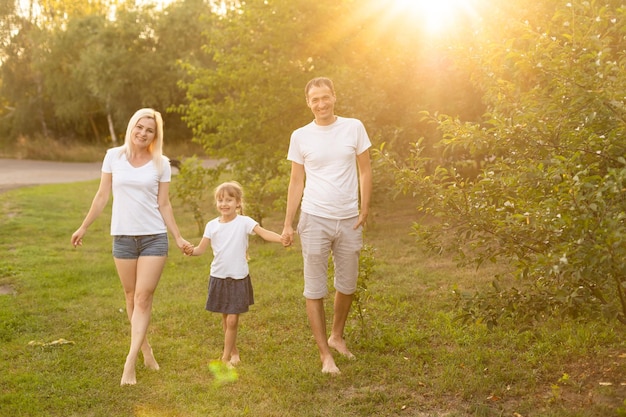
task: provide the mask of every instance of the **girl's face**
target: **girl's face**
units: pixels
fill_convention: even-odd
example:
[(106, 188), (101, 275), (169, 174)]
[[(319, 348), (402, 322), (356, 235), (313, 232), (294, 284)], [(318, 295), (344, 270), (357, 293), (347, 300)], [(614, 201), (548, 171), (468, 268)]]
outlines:
[(234, 218), (237, 214), (237, 210), (240, 206), (239, 202), (236, 197), (230, 195), (226, 193), (223, 193), (216, 198), (216, 207), (218, 211), (219, 211), (223, 218), (230, 219)]

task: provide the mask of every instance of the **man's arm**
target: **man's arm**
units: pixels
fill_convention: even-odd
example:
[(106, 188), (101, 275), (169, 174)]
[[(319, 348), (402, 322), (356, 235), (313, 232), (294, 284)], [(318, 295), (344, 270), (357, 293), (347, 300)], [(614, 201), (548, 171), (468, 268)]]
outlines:
[(284, 245), (290, 245), (293, 241), (293, 223), (303, 195), (305, 180), (305, 176), (304, 165), (293, 162), (292, 163), (290, 179), (287, 196), (287, 205), (282, 236)]
[(372, 184), (372, 171), (369, 150), (366, 150), (357, 156), (357, 162), (359, 174), (360, 196), (360, 208), (358, 221), (354, 226), (355, 229), (365, 225), (369, 212), (373, 185)]

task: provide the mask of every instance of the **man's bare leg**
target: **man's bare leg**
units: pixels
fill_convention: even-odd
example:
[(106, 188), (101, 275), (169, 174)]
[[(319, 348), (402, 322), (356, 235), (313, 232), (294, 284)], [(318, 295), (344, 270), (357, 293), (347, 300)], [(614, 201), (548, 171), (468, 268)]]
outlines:
[(341, 354), (349, 359), (354, 359), (355, 357), (347, 348), (343, 335), (347, 318), (349, 313), (354, 296), (353, 294), (349, 295), (344, 294), (337, 291), (335, 295), (334, 306), (334, 314), (331, 334), (328, 340), (328, 345), (339, 352)]
[(326, 326), (323, 299), (310, 299), (306, 298), (306, 309), (309, 322), (314, 337), (319, 350), (323, 373), (337, 374), (341, 372), (336, 365), (328, 344), (326, 336)]

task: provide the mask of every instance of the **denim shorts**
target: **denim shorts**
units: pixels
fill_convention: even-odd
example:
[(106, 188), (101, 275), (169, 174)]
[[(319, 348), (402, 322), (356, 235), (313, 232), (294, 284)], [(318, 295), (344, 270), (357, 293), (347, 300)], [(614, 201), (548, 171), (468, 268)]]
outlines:
[(113, 257), (120, 259), (136, 259), (141, 256), (168, 256), (168, 233), (152, 235), (129, 236), (119, 235), (113, 236)]

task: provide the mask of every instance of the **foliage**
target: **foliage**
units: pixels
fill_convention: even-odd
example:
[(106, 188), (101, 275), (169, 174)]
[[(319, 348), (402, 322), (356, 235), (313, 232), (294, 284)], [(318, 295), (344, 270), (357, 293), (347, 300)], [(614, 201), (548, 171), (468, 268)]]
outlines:
[(375, 276), (376, 266), (375, 249), (371, 244), (365, 243), (362, 248), (359, 260), (359, 274), (357, 282), (357, 290), (354, 295), (354, 307), (351, 311), (352, 315), (356, 316), (360, 324), (362, 336), (367, 337), (367, 330), (369, 322), (366, 320), (367, 312), (367, 305), (371, 298), (369, 288), (371, 281)]
[[(138, 8), (133, 2), (103, 1), (77, 2), (60, 1), (32, 2), (40, 13), (29, 16), (9, 15), (0, 21), (13, 29), (2, 37), (0, 54), (2, 58), (0, 95), (6, 103), (5, 109), (6, 117), (0, 119), (0, 126), (12, 137), (40, 135), (57, 139), (70, 138), (90, 143), (115, 142), (119, 134), (124, 131), (129, 117), (139, 107), (153, 107), (163, 112), (184, 100), (184, 93), (177, 84), (184, 74), (177, 61), (198, 53), (197, 35), (206, 26), (200, 20), (203, 13), (210, 13), (210, 6), (202, 0), (180, 0), (159, 12), (150, 3)], [(176, 114), (164, 114), (168, 136), (178, 140), (189, 139), (189, 131)]]
[(181, 201), (182, 205), (192, 212), (196, 223), (198, 234), (202, 236), (206, 224), (204, 216), (207, 190), (210, 193), (209, 185), (215, 183), (220, 174), (220, 170), (207, 168), (203, 167), (203, 161), (194, 156), (185, 159), (181, 163), (178, 176), (176, 178), (177, 185), (172, 191), (172, 197)]
[(490, 290), (473, 296), (458, 295), (467, 319), (486, 320), (491, 326), (509, 315), (524, 322), (552, 314), (583, 316), (599, 314), (624, 320), (626, 309), (624, 298), (626, 239), (624, 190), (626, 180), (624, 94), (626, 90), (623, 51), (626, 46), (622, 37), (626, 16), (620, 2), (575, 1), (570, 3), (548, 2), (516, 16), (513, 11), (517, 4), (502, 4), (510, 8), (486, 25), (474, 48), (462, 56), (473, 69), (473, 79), (481, 90), (488, 109), (482, 122), (464, 122), (455, 117), (426, 114), (426, 118), (436, 123), (442, 137), (434, 153), (421, 141), (416, 142), (409, 158), (403, 163), (392, 161), (403, 189), (420, 198), (419, 210), (425, 218), (414, 226), (415, 233), (426, 246), (438, 252), (455, 252), (461, 263), (479, 266), (488, 261), (513, 262), (517, 267), (517, 281), (511, 286), (495, 281)]

